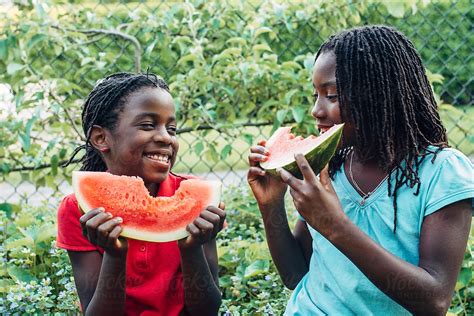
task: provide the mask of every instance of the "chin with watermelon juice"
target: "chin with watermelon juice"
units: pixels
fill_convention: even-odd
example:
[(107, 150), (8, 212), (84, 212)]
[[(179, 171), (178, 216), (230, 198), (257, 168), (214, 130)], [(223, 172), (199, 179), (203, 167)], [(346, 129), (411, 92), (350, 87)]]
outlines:
[[(449, 147), (446, 133), (437, 110), (437, 105), (420, 56), (408, 38), (393, 28), (385, 26), (365, 26), (343, 31), (330, 37), (317, 52), (312, 75), (314, 106), (308, 108), (322, 136), (305, 138), (292, 136), (289, 126), (280, 128), (266, 141), (261, 141), (250, 148), (248, 181), (263, 219), (270, 253), (285, 286), (293, 290), (284, 315), (445, 315), (449, 308), (466, 247), (472, 219), (472, 201), (474, 197), (473, 164), (463, 153)], [(289, 229), (284, 197), (288, 190), (298, 215), (294, 230)]]
[(74, 193), (65, 197), (58, 209), (58, 229), (57, 246), (68, 251), (83, 313), (91, 315), (141, 315), (217, 315), (221, 302), (221, 296), (218, 286), (216, 236), (223, 226), (225, 219), (224, 204), (220, 201), (221, 187), (220, 182), (199, 180), (191, 176), (173, 174), (171, 170), (179, 149), (176, 133), (176, 117), (174, 101), (165, 82), (152, 74), (117, 73), (100, 80), (89, 95), (83, 107), (82, 122), (86, 143), (79, 149), (85, 149), (81, 170), (72, 172)]

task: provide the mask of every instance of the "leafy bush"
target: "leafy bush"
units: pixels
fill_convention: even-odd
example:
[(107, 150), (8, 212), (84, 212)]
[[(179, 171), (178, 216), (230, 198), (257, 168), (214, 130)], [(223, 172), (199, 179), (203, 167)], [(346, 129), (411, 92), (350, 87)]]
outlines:
[(44, 314), (56, 312), (68, 314), (78, 311), (77, 297), (70, 264), (67, 253), (54, 246), (56, 233), (56, 213), (54, 208), (44, 206), (38, 207), (30, 207), (23, 204), (20, 209), (9, 218), (5, 212), (0, 211), (0, 241), (2, 245), (0, 249), (1, 264), (0, 269), (0, 314)]
[[(10, 216), (0, 210), (0, 239), (2, 246), (0, 250), (0, 314), (50, 314), (54, 313), (67, 314), (80, 312), (68, 256), (65, 251), (54, 248), (56, 208), (46, 205), (39, 207), (30, 207), (25, 205), (13, 210)], [(265, 238), (262, 221), (255, 202), (247, 188), (232, 188), (224, 192), (229, 226), (218, 236), (218, 247), (220, 274), (220, 284), (223, 295), (222, 313), (226, 315), (282, 315), (291, 292), (284, 287), (269, 254)], [(453, 298), (450, 312), (457, 315), (473, 315), (474, 279), (472, 275), (474, 264), (474, 229), (473, 229)], [(291, 206), (288, 211), (290, 226), (294, 226), (296, 214)], [(288, 200), (287, 206), (293, 205)]]

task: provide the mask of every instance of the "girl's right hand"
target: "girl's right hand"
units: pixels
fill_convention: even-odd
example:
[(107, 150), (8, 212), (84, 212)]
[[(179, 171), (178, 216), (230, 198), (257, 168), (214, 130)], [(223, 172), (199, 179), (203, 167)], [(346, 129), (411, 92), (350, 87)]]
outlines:
[(260, 207), (273, 207), (284, 202), (284, 196), (288, 186), (278, 178), (266, 173), (259, 165), (260, 162), (265, 162), (269, 154), (265, 147), (265, 141), (261, 141), (256, 145), (251, 147), (249, 156), (248, 157), (250, 166), (247, 177), (248, 182)]
[(128, 243), (126, 239), (119, 236), (122, 231), (120, 224), (122, 223), (122, 219), (118, 217), (113, 218), (112, 214), (107, 212), (102, 208), (96, 208), (84, 214), (80, 219), (83, 235), (94, 245), (103, 248), (109, 255), (116, 256), (121, 256), (126, 255), (128, 248)]

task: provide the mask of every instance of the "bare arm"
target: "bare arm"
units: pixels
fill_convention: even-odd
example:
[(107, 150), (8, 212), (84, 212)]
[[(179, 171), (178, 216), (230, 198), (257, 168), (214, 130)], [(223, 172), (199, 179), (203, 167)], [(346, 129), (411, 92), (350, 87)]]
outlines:
[(298, 220), (295, 229), (295, 235), (293, 235), (289, 227), (285, 210), (283, 204), (270, 209), (260, 208), (262, 214), (268, 246), (273, 260), (283, 282), (286, 287), (293, 290), (309, 269), (309, 262), (308, 257), (310, 257), (308, 249), (310, 249), (312, 240), (306, 225), (303, 221)]
[[(221, 295), (218, 285), (218, 265), (216, 243), (215, 237), (222, 228), (225, 218), (225, 211), (219, 208), (213, 207), (209, 207), (200, 214), (200, 216), (192, 223), (187, 226), (190, 236), (178, 242), (180, 249), (185, 301), (185, 312), (189, 315), (217, 315), (221, 302)], [(224, 208), (223, 203), (219, 206)]]
[(472, 206), (470, 200), (464, 200), (449, 205), (426, 217), (422, 226), (420, 238), (419, 253), (420, 257), (418, 266), (409, 263), (392, 254), (376, 243), (348, 219), (343, 211), (336, 193), (330, 181), (327, 169), (322, 171), (318, 180), (302, 155), (297, 155), (296, 160), (304, 176), (304, 180), (298, 180), (284, 170), (280, 171), (281, 178), (291, 187), (291, 193), (297, 209), (310, 225), (319, 232), (351, 260), (370, 281), (388, 296), (414, 314), (431, 315), (444, 315), (449, 307), (457, 276), (462, 260), (466, 245), (470, 227)]
[(81, 303), (84, 315), (120, 315), (124, 314), (125, 302), (125, 285), (126, 259), (128, 247), (128, 242), (124, 239), (118, 238), (122, 230), (120, 226), (121, 218), (112, 218), (111, 214), (105, 212), (102, 208), (94, 209), (83, 215), (80, 219), (83, 234), (91, 243), (105, 249), (103, 257), (98, 251), (81, 252), (73, 251), (68, 251), (72, 266), (78, 293)]
[(68, 251), (72, 266), (75, 282), (84, 315), (120, 315), (124, 313), (125, 293), (125, 258), (115, 258), (110, 256), (105, 253), (104, 257), (97, 251), (84, 252)]
[(294, 289), (298, 283), (307, 272), (309, 268), (309, 259), (312, 253), (311, 244), (312, 240), (306, 225), (303, 221), (299, 220), (296, 225), (294, 235), (290, 230), (287, 219), (284, 203), (284, 197), (287, 187), (282, 181), (266, 173), (259, 165), (259, 163), (265, 161), (268, 153), (264, 147), (266, 141), (261, 141), (258, 145), (250, 147), (249, 162), (248, 182), (257, 201), (262, 216), (265, 229), (266, 237), (272, 258), (276, 266), (284, 285), (290, 289)]
[[(444, 315), (449, 307), (466, 246), (471, 220), (471, 204), (469, 200), (464, 200), (447, 206), (440, 210), (426, 217), (422, 227), (419, 246), (420, 258), (418, 266), (413, 265), (393, 255), (377, 244), (353, 224), (345, 225), (336, 233), (327, 235), (328, 239), (342, 252), (382, 291), (412, 313), (422, 315)], [(370, 253), (370, 258), (366, 255)]]

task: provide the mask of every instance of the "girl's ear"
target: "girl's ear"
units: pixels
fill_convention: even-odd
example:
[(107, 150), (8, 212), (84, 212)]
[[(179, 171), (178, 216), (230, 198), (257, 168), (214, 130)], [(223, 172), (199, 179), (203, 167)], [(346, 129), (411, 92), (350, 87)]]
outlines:
[(108, 134), (106, 130), (100, 126), (96, 125), (94, 125), (91, 130), (90, 142), (93, 146), (95, 148), (104, 153), (109, 151), (110, 149), (109, 139)]

